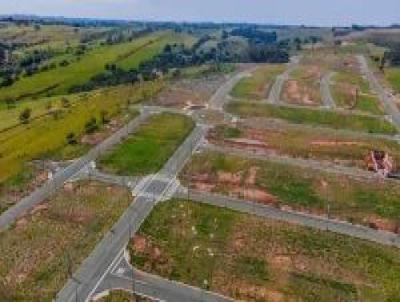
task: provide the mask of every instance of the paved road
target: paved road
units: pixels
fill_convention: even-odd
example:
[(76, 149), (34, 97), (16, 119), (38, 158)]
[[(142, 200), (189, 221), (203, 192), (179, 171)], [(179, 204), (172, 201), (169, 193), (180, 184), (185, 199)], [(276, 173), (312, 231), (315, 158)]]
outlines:
[[(400, 236), (390, 232), (374, 230), (370, 228), (358, 225), (354, 225), (349, 223), (293, 211), (287, 211), (253, 202), (205, 192), (201, 192), (190, 190), (189, 198), (194, 201), (230, 209), (241, 212), (255, 215), (260, 217), (277, 220), (300, 225), (326, 231), (330, 231), (341, 234), (367, 240), (379, 243), (385, 245), (394, 246), (400, 249)], [(179, 190), (175, 196), (186, 200), (188, 195), (184, 190)]]
[(96, 159), (100, 155), (122, 141), (125, 137), (137, 129), (140, 124), (148, 117), (148, 113), (142, 113), (141, 115), (113, 134), (97, 146), (91, 150), (88, 154), (77, 160), (67, 167), (59, 171), (54, 177), (41, 187), (36, 190), (28, 196), (19, 201), (18, 203), (9, 209), (0, 216), (0, 230), (6, 229), (20, 217), (24, 215), (36, 205), (47, 199), (63, 186), (65, 182), (76, 174), (87, 165)]
[(320, 86), (322, 99), (324, 105), (328, 108), (336, 108), (336, 105), (331, 93), (330, 87), (330, 83), (331, 79), (334, 74), (335, 73), (328, 73), (321, 78), (321, 82)]
[(377, 93), (384, 106), (385, 112), (390, 115), (393, 123), (400, 129), (400, 112), (395, 103), (394, 98), (390, 93), (385, 90), (369, 67), (366, 59), (364, 55), (358, 55), (357, 58), (361, 67), (362, 72), (368, 80), (372, 89)]
[(56, 300), (65, 302), (84, 301), (95, 291), (101, 282), (108, 267), (124, 248), (129, 240), (137, 231), (142, 223), (149, 214), (157, 202), (164, 199), (166, 195), (172, 195), (177, 187), (176, 184), (176, 175), (183, 167), (201, 142), (207, 129), (198, 125), (165, 165), (160, 172), (155, 175), (150, 177), (143, 183), (139, 183), (135, 189), (136, 197), (130, 206), (124, 213), (119, 220), (96, 247), (89, 257), (83, 263), (78, 270), (59, 293)]
[[(214, 145), (212, 144), (208, 144), (203, 147), (207, 150), (214, 151), (220, 153), (238, 156), (251, 159), (265, 161), (267, 160), (276, 163), (296, 166), (309, 169), (318, 170), (324, 172), (349, 176), (355, 179), (363, 179), (378, 180), (379, 176), (375, 173), (374, 173), (356, 168), (347, 167), (334, 164), (334, 163), (315, 160), (290, 157), (271, 154), (266, 154), (261, 152), (245, 150), (232, 147)], [(385, 179), (386, 182), (392, 182), (398, 184), (400, 181), (393, 179)]]
[(252, 67), (246, 70), (240, 72), (236, 74), (232, 77), (218, 89), (210, 99), (209, 102), (210, 109), (219, 110), (217, 111), (222, 111), (227, 98), (229, 98), (229, 94), (237, 83), (242, 79), (246, 77), (250, 77), (252, 72), (256, 70), (258, 68), (253, 66)]
[(126, 259), (125, 254), (121, 253), (118, 258), (116, 258), (115, 264), (111, 267), (93, 295), (96, 298), (100, 297), (108, 293), (111, 288), (117, 289), (122, 289), (128, 292), (134, 292), (142, 296), (164, 301), (179, 302), (185, 301), (198, 302), (206, 301), (213, 302), (222, 302), (233, 301), (233, 300), (224, 296), (194, 287), (185, 284), (164, 279), (158, 276), (152, 275), (132, 268)]
[(280, 103), (280, 98), (284, 83), (288, 80), (290, 75), (292, 72), (296, 67), (300, 61), (300, 58), (296, 56), (297, 57), (292, 57), (287, 69), (284, 73), (278, 76), (277, 77), (275, 82), (270, 91), (270, 93), (267, 100), (273, 103)]

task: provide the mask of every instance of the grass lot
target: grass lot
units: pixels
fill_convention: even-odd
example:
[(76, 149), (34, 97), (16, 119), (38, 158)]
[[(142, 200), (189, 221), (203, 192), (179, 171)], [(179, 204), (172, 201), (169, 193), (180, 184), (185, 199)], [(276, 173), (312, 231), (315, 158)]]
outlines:
[(124, 175), (144, 175), (157, 172), (169, 158), (194, 127), (193, 121), (188, 117), (181, 115), (165, 113), (166, 114), (154, 115), (149, 118), (148, 122), (144, 124), (128, 139), (100, 159), (100, 165), (103, 170), (113, 173)]
[(85, 124), (94, 116), (98, 121), (102, 111), (106, 110), (110, 117), (126, 114), (127, 102), (133, 103), (141, 101), (147, 96), (157, 93), (161, 88), (164, 83), (158, 82), (150, 83), (140, 86), (120, 86), (87, 93), (80, 94), (67, 97), (71, 102), (71, 107), (64, 109), (60, 112), (32, 121), (26, 125), (21, 125), (6, 132), (0, 133), (0, 166), (2, 167), (0, 171), (0, 182), (16, 174), (21, 170), (23, 163), (41, 157), (55, 157), (59, 159), (73, 157), (80, 155), (83, 150), (81, 145), (69, 146), (66, 141), (67, 134), (73, 132), (78, 137), (85, 132)]
[(322, 99), (320, 92), (320, 84), (321, 66), (315, 64), (315, 63), (304, 61), (299, 65), (295, 68), (290, 75), (290, 80), (286, 82), (283, 88), (282, 95), (282, 100), (288, 103), (300, 105), (312, 105), (310, 106), (321, 105)]
[(394, 125), (383, 119), (367, 116), (354, 114), (350, 115), (348, 114), (325, 110), (315, 110), (307, 108), (293, 108), (281, 106), (280, 107), (268, 104), (259, 104), (252, 102), (232, 102), (228, 104), (227, 108), (229, 112), (240, 115), (242, 117), (260, 117), (286, 120), (293, 123), (304, 124), (317, 125), (340, 129), (344, 129), (371, 133), (394, 134), (398, 132)]
[[(228, 210), (181, 200), (174, 200), (158, 205), (145, 222), (130, 248), (132, 261), (135, 266), (149, 272), (196, 286), (206, 288), (240, 300), (250, 301), (397, 301), (400, 286), (397, 281), (400, 277), (400, 251), (394, 249), (336, 234), (262, 219)], [(136, 244), (144, 240), (148, 244)]]
[(233, 89), (231, 93), (232, 96), (238, 98), (246, 98), (254, 100), (259, 100), (266, 99), (271, 88), (274, 83), (276, 78), (279, 74), (283, 73), (286, 67), (286, 66), (282, 64), (280, 65), (264, 65), (260, 67), (254, 72), (253, 72), (251, 77), (245, 78), (240, 81)]
[(218, 144), (225, 141), (229, 144), (239, 138), (250, 138), (254, 136), (259, 140), (266, 144), (265, 150), (275, 153), (295, 157), (334, 161), (347, 166), (356, 166), (365, 169), (364, 158), (371, 150), (382, 150), (387, 152), (392, 156), (396, 163), (400, 163), (400, 144), (394, 141), (376, 138), (359, 138), (352, 135), (338, 134), (334, 131), (328, 129), (324, 130), (298, 129), (290, 127), (281, 127), (278, 129), (258, 130), (244, 127), (234, 128), (222, 125), (215, 128), (213, 140)]
[[(371, 90), (367, 81), (360, 76), (362, 75), (352, 72), (348, 72), (342, 71), (335, 74), (333, 80), (332, 91), (333, 97), (337, 106), (344, 108), (350, 109), (354, 109), (374, 114), (383, 114), (384, 112), (377, 95), (373, 94)], [(358, 90), (358, 96), (357, 100), (355, 100), (356, 90)]]
[(115, 290), (110, 292), (110, 294), (103, 298), (97, 301), (102, 302), (149, 302), (153, 300), (139, 296), (131, 294), (122, 290)]
[[(347, 176), (328, 173), (313, 169), (266, 161), (247, 159), (241, 157), (224, 155), (217, 153), (207, 152), (196, 156), (192, 161), (189, 174), (189, 165), (181, 176), (187, 181), (189, 175), (193, 175), (192, 184), (195, 188), (205, 188), (204, 184), (209, 184), (212, 191), (253, 199), (260, 202), (277, 205), (288, 205), (296, 209), (310, 211), (317, 214), (325, 213), (329, 202), (331, 214), (342, 219), (368, 225), (373, 223), (391, 231), (396, 231), (399, 223), (400, 211), (400, 205), (398, 201), (400, 196), (400, 189), (397, 183), (373, 180), (360, 180)], [(207, 179), (202, 179), (201, 175), (207, 175)]]
[(113, 45), (100, 46), (82, 56), (79, 61), (73, 61), (70, 65), (43, 72), (30, 77), (23, 78), (10, 87), (0, 89), (0, 100), (8, 97), (19, 98), (26, 96), (34, 96), (52, 94), (66, 94), (71, 86), (84, 84), (93, 76), (104, 71), (105, 64), (115, 62), (126, 68), (134, 68), (143, 60), (150, 59), (149, 54), (156, 54), (155, 48), (160, 50), (167, 42), (171, 43), (177, 40), (177, 35), (169, 32), (159, 32), (125, 43)]
[(386, 76), (389, 82), (396, 93), (400, 93), (400, 68), (391, 68), (387, 70), (386, 71)]
[(129, 192), (124, 189), (116, 187), (108, 187), (98, 183), (87, 183), (76, 184), (73, 189), (65, 189), (57, 194), (52, 200), (41, 205), (34, 212), (21, 219), (10, 229), (0, 234), (0, 252), (2, 256), (0, 260), (0, 301), (51, 301), (67, 280), (69, 271), (74, 272), (128, 206), (131, 200)]

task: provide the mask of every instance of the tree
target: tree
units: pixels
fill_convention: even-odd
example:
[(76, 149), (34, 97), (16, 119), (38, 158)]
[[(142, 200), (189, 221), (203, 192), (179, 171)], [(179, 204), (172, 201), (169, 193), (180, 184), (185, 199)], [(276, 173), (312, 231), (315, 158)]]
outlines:
[(30, 108), (28, 108), (24, 109), (21, 113), (20, 112), (19, 119), (22, 124), (28, 124), (30, 120), (32, 111)]

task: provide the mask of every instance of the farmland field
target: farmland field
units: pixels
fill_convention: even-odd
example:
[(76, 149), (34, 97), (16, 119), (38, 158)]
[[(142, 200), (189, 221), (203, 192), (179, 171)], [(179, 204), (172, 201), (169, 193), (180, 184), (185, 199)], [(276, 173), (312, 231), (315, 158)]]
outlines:
[(162, 88), (163, 82), (150, 82), (141, 86), (137, 85), (133, 86), (120, 86), (113, 88), (109, 88), (88, 93), (79, 94), (67, 97), (71, 104), (60, 111), (56, 111), (38, 119), (34, 120), (27, 124), (21, 124), (11, 129), (0, 134), (0, 152), (3, 156), (0, 159), (0, 165), (2, 168), (0, 172), (0, 182), (13, 175), (17, 174), (22, 167), (22, 164), (33, 159), (47, 157), (60, 159), (80, 156), (71, 150), (65, 155), (64, 148), (71, 149), (66, 140), (66, 136), (70, 133), (74, 133), (78, 139), (85, 131), (85, 125), (92, 117), (99, 121), (103, 111), (111, 118), (116, 117), (122, 117), (130, 112), (127, 111), (128, 101), (132, 104), (142, 101), (145, 96), (150, 96), (158, 92)]
[(0, 101), (10, 97), (19, 99), (30, 96), (38, 96), (52, 94), (65, 94), (73, 86), (85, 84), (91, 77), (104, 71), (104, 68), (107, 63), (117, 63), (126, 68), (135, 68), (143, 61), (152, 57), (168, 43), (181, 40), (181, 36), (167, 32), (158, 32), (153, 34), (124, 43), (113, 45), (100, 46), (84, 55), (79, 59), (72, 62), (68, 65), (64, 67), (60, 66), (54, 69), (27, 77), (21, 79), (12, 86), (0, 89)]
[(132, 262), (137, 267), (149, 272), (220, 293), (238, 300), (247, 301), (375, 301), (396, 301), (400, 287), (397, 281), (400, 276), (400, 254), (398, 250), (335, 234), (277, 222), (214, 207), (181, 200), (172, 200), (158, 205), (145, 222), (139, 233), (129, 246)]
[(266, 65), (260, 67), (252, 73), (251, 77), (245, 78), (240, 81), (233, 89), (231, 93), (232, 96), (238, 98), (243, 98), (255, 100), (259, 100), (266, 99), (270, 90), (276, 79), (279, 74), (283, 73), (285, 69), (285, 65)]
[(180, 115), (164, 113), (163, 114), (151, 116), (148, 121), (144, 124), (129, 138), (105, 155), (100, 160), (100, 165), (101, 169), (111, 173), (116, 173), (122, 175), (144, 175), (157, 172), (173, 153), (191, 131), (194, 126), (193, 121), (188, 117)]
[(195, 156), (182, 175), (182, 179), (188, 184), (195, 189), (222, 193), (259, 202), (276, 206), (288, 206), (297, 210), (320, 214), (326, 214), (328, 205), (331, 216), (365, 225), (372, 225), (377, 228), (398, 232), (400, 209), (398, 201), (400, 194), (399, 188), (395, 182), (386, 182), (373, 179), (357, 179), (350, 176), (336, 174), (315, 169), (311, 166), (306, 168), (293, 165), (265, 160), (258, 160), (210, 152), (204, 152)]
[(118, 187), (106, 186), (99, 183), (93, 183), (82, 182), (60, 191), (54, 198), (39, 205), (30, 213), (18, 220), (11, 229), (4, 231), (0, 234), (0, 252), (2, 256), (0, 260), (0, 301), (51, 301), (67, 280), (70, 272), (74, 272), (120, 216), (130, 203), (130, 192)]
[(268, 104), (258, 104), (254, 102), (242, 101), (240, 102), (232, 102), (227, 106), (227, 110), (233, 114), (237, 114), (242, 117), (259, 117), (285, 120), (293, 123), (304, 124), (308, 124), (316, 126), (320, 125), (336, 129), (345, 129), (373, 133), (394, 134), (398, 132), (394, 125), (382, 118), (378, 118), (364, 115), (350, 114), (343, 113), (325, 110), (317, 110), (306, 108), (294, 108), (282, 106), (276, 106)]

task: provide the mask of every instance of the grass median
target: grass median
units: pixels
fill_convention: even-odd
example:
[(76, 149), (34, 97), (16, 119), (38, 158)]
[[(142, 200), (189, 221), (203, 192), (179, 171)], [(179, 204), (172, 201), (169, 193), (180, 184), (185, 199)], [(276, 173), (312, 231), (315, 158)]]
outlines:
[(136, 237), (129, 246), (132, 264), (140, 269), (171, 279), (214, 291), (243, 301), (289, 301), (293, 300), (308, 301), (393, 301), (397, 299), (400, 286), (397, 281), (400, 276), (400, 252), (396, 249), (390, 248), (348, 237), (288, 224), (276, 222), (215, 207), (181, 200), (173, 200), (158, 205), (144, 223)]
[(227, 108), (229, 112), (233, 113), (245, 118), (256, 117), (280, 119), (299, 124), (307, 124), (315, 126), (323, 126), (338, 129), (344, 129), (363, 132), (372, 133), (387, 134), (392, 135), (398, 132), (395, 126), (384, 119), (365, 115), (349, 114), (334, 111), (303, 108), (297, 108), (282, 106), (277, 106), (270, 104), (259, 104), (255, 102), (238, 101), (227, 104)]
[(140, 128), (126, 140), (101, 158), (99, 162), (100, 169), (107, 172), (123, 175), (145, 175), (157, 172), (172, 155), (179, 146), (194, 127), (194, 123), (191, 118), (182, 115), (167, 113), (151, 116), (147, 122), (140, 126)]
[(131, 200), (130, 192), (122, 188), (95, 183), (82, 182), (72, 186), (68, 185), (53, 198), (37, 206), (24, 217), (19, 219), (11, 229), (3, 231), (0, 235), (0, 252), (2, 256), (0, 260), (0, 301), (52, 301), (68, 279), (70, 273), (75, 272), (82, 262), (91, 252), (96, 245), (129, 205)]
[(253, 72), (250, 77), (244, 78), (234, 87), (231, 93), (232, 96), (238, 98), (249, 98), (257, 100), (268, 99), (268, 94), (278, 75), (284, 72), (286, 67), (286, 66), (282, 64), (280, 65), (263, 65)]

